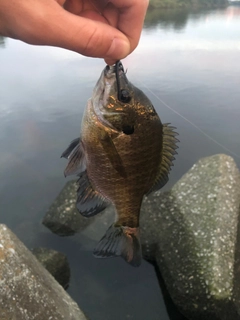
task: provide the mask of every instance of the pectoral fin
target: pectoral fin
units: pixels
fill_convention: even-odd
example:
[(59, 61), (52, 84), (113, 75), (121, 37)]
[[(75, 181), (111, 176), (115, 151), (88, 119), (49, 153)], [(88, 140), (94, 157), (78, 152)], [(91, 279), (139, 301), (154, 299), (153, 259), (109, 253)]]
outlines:
[(77, 208), (78, 210), (83, 216), (88, 217), (94, 216), (102, 211), (110, 204), (100, 193), (93, 189), (93, 188), (90, 182), (86, 170), (79, 175), (79, 181), (78, 179), (79, 186), (77, 192)]
[(62, 153), (61, 158), (64, 157), (64, 158), (68, 159), (69, 156), (73, 150), (80, 142), (80, 138), (75, 138), (77, 139), (72, 140), (70, 144), (66, 150)]
[(122, 160), (117, 150), (113, 141), (113, 138), (109, 136), (108, 132), (101, 130), (100, 139), (102, 146), (106, 153), (113, 167), (122, 177), (126, 178), (126, 176), (127, 176), (123, 165)]
[(65, 168), (64, 175), (67, 176), (74, 174), (78, 174), (80, 172), (84, 171), (86, 166), (85, 163), (85, 157), (82, 142), (80, 138), (77, 138), (72, 141), (67, 149), (62, 153), (61, 157), (63, 157), (70, 160), (69, 161), (67, 167)]
[(169, 126), (169, 123), (165, 124), (163, 124), (163, 142), (162, 151), (161, 155), (157, 174), (154, 183), (150, 189), (147, 193), (148, 194), (149, 194), (154, 191), (156, 191), (162, 188), (168, 181), (168, 176), (171, 169), (171, 166), (173, 166), (173, 160), (176, 160), (175, 159), (174, 155), (177, 154), (176, 150), (178, 147), (176, 143), (180, 141), (175, 137), (179, 134), (178, 133), (174, 131), (175, 127)]

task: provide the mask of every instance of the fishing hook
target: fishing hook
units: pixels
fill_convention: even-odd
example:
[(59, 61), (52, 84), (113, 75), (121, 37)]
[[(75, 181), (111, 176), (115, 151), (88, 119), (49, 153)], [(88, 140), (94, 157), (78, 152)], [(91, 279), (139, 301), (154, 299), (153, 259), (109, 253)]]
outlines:
[(122, 90), (121, 87), (119, 76), (119, 72), (122, 71), (124, 74), (124, 69), (122, 64), (120, 60), (118, 60), (115, 65), (115, 70), (117, 86), (118, 98), (118, 100), (122, 102), (127, 103), (131, 100), (131, 95), (130, 97), (129, 91), (123, 88)]

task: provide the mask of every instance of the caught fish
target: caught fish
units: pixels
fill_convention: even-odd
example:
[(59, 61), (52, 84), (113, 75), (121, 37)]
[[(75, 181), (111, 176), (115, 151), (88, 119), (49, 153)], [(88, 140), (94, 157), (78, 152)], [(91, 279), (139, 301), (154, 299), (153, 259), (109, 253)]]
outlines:
[(139, 219), (141, 204), (144, 196), (163, 187), (168, 180), (168, 176), (174, 157), (177, 142), (175, 128), (162, 123), (151, 102), (144, 93), (128, 81), (122, 65), (119, 60), (114, 66), (106, 66), (103, 71), (93, 91), (92, 97), (88, 101), (83, 117), (80, 138), (73, 140), (67, 149), (61, 155), (69, 160), (64, 175), (79, 174), (77, 197), (77, 207), (80, 213), (86, 217), (94, 216), (111, 204), (115, 207), (117, 214), (117, 221), (109, 228), (94, 250), (94, 256), (103, 258), (121, 256), (129, 263), (134, 266), (140, 266), (142, 257), (139, 233)]

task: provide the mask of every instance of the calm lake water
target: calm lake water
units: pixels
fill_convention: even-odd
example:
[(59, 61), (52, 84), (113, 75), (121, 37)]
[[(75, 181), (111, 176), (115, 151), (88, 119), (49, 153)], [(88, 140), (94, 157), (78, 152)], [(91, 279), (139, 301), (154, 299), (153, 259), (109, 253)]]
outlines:
[[(0, 49), (0, 223), (6, 223), (28, 247), (44, 246), (64, 252), (68, 257), (71, 268), (71, 282), (68, 291), (91, 320), (122, 320), (126, 319), (151, 320), (183, 319), (168, 301), (166, 306), (153, 266), (145, 261), (138, 270), (127, 265), (122, 259), (112, 259), (104, 260), (94, 259), (90, 249), (84, 249), (88, 244), (80, 244), (75, 237), (61, 238), (52, 234), (41, 225), (42, 218), (66, 182), (63, 173), (66, 162), (59, 157), (70, 141), (79, 136), (80, 123), (84, 107), (104, 66), (103, 60), (87, 58), (65, 50), (56, 48), (30, 46), (18, 41), (7, 39)], [(162, 12), (155, 11), (146, 21), (140, 44), (135, 52), (122, 62), (128, 70), (128, 78), (148, 95), (159, 114), (163, 122), (170, 122), (177, 127), (181, 141), (178, 155), (166, 189), (172, 186), (199, 158), (218, 153), (225, 153), (231, 155), (240, 167), (240, 7), (229, 7), (225, 9), (177, 13), (172, 11)]]

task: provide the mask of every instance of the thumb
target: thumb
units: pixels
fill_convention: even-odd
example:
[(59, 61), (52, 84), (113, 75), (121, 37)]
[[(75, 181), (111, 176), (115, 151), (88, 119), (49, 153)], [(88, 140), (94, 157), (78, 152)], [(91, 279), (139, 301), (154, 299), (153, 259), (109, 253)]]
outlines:
[(89, 19), (88, 17), (78, 16), (68, 12), (61, 8), (59, 14), (51, 23), (51, 31), (48, 35), (48, 39), (47, 40), (49, 45), (57, 46), (72, 50), (84, 55), (92, 57), (97, 57), (115, 61), (126, 57), (130, 52), (130, 43), (127, 37), (123, 33), (106, 23), (102, 17), (102, 21), (95, 19)]
[[(128, 38), (118, 30), (107, 24), (105, 19), (94, 11), (86, 17), (76, 15), (69, 12), (64, 9), (55, 1), (38, 1), (34, 0), (35, 4), (34, 6), (26, 6), (28, 11), (26, 15), (22, 14), (22, 23), (24, 26), (22, 29), (24, 31), (19, 39), (31, 44), (40, 45), (47, 45), (60, 47), (74, 51), (87, 56), (103, 58), (113, 63), (117, 60), (122, 59), (130, 53), (130, 44)], [(22, 28), (20, 25), (18, 30)]]
[(112, 63), (125, 57), (130, 53), (130, 44), (128, 39), (123, 33), (107, 24), (105, 19), (96, 13), (91, 14), (86, 17), (77, 16), (65, 10), (56, 1), (44, 0), (12, 0), (10, 1), (6, 0), (1, 3), (0, 12), (0, 32), (5, 36), (21, 40), (27, 43), (37, 45), (47, 45), (60, 47), (74, 51), (87, 56), (103, 58), (107, 61)]

